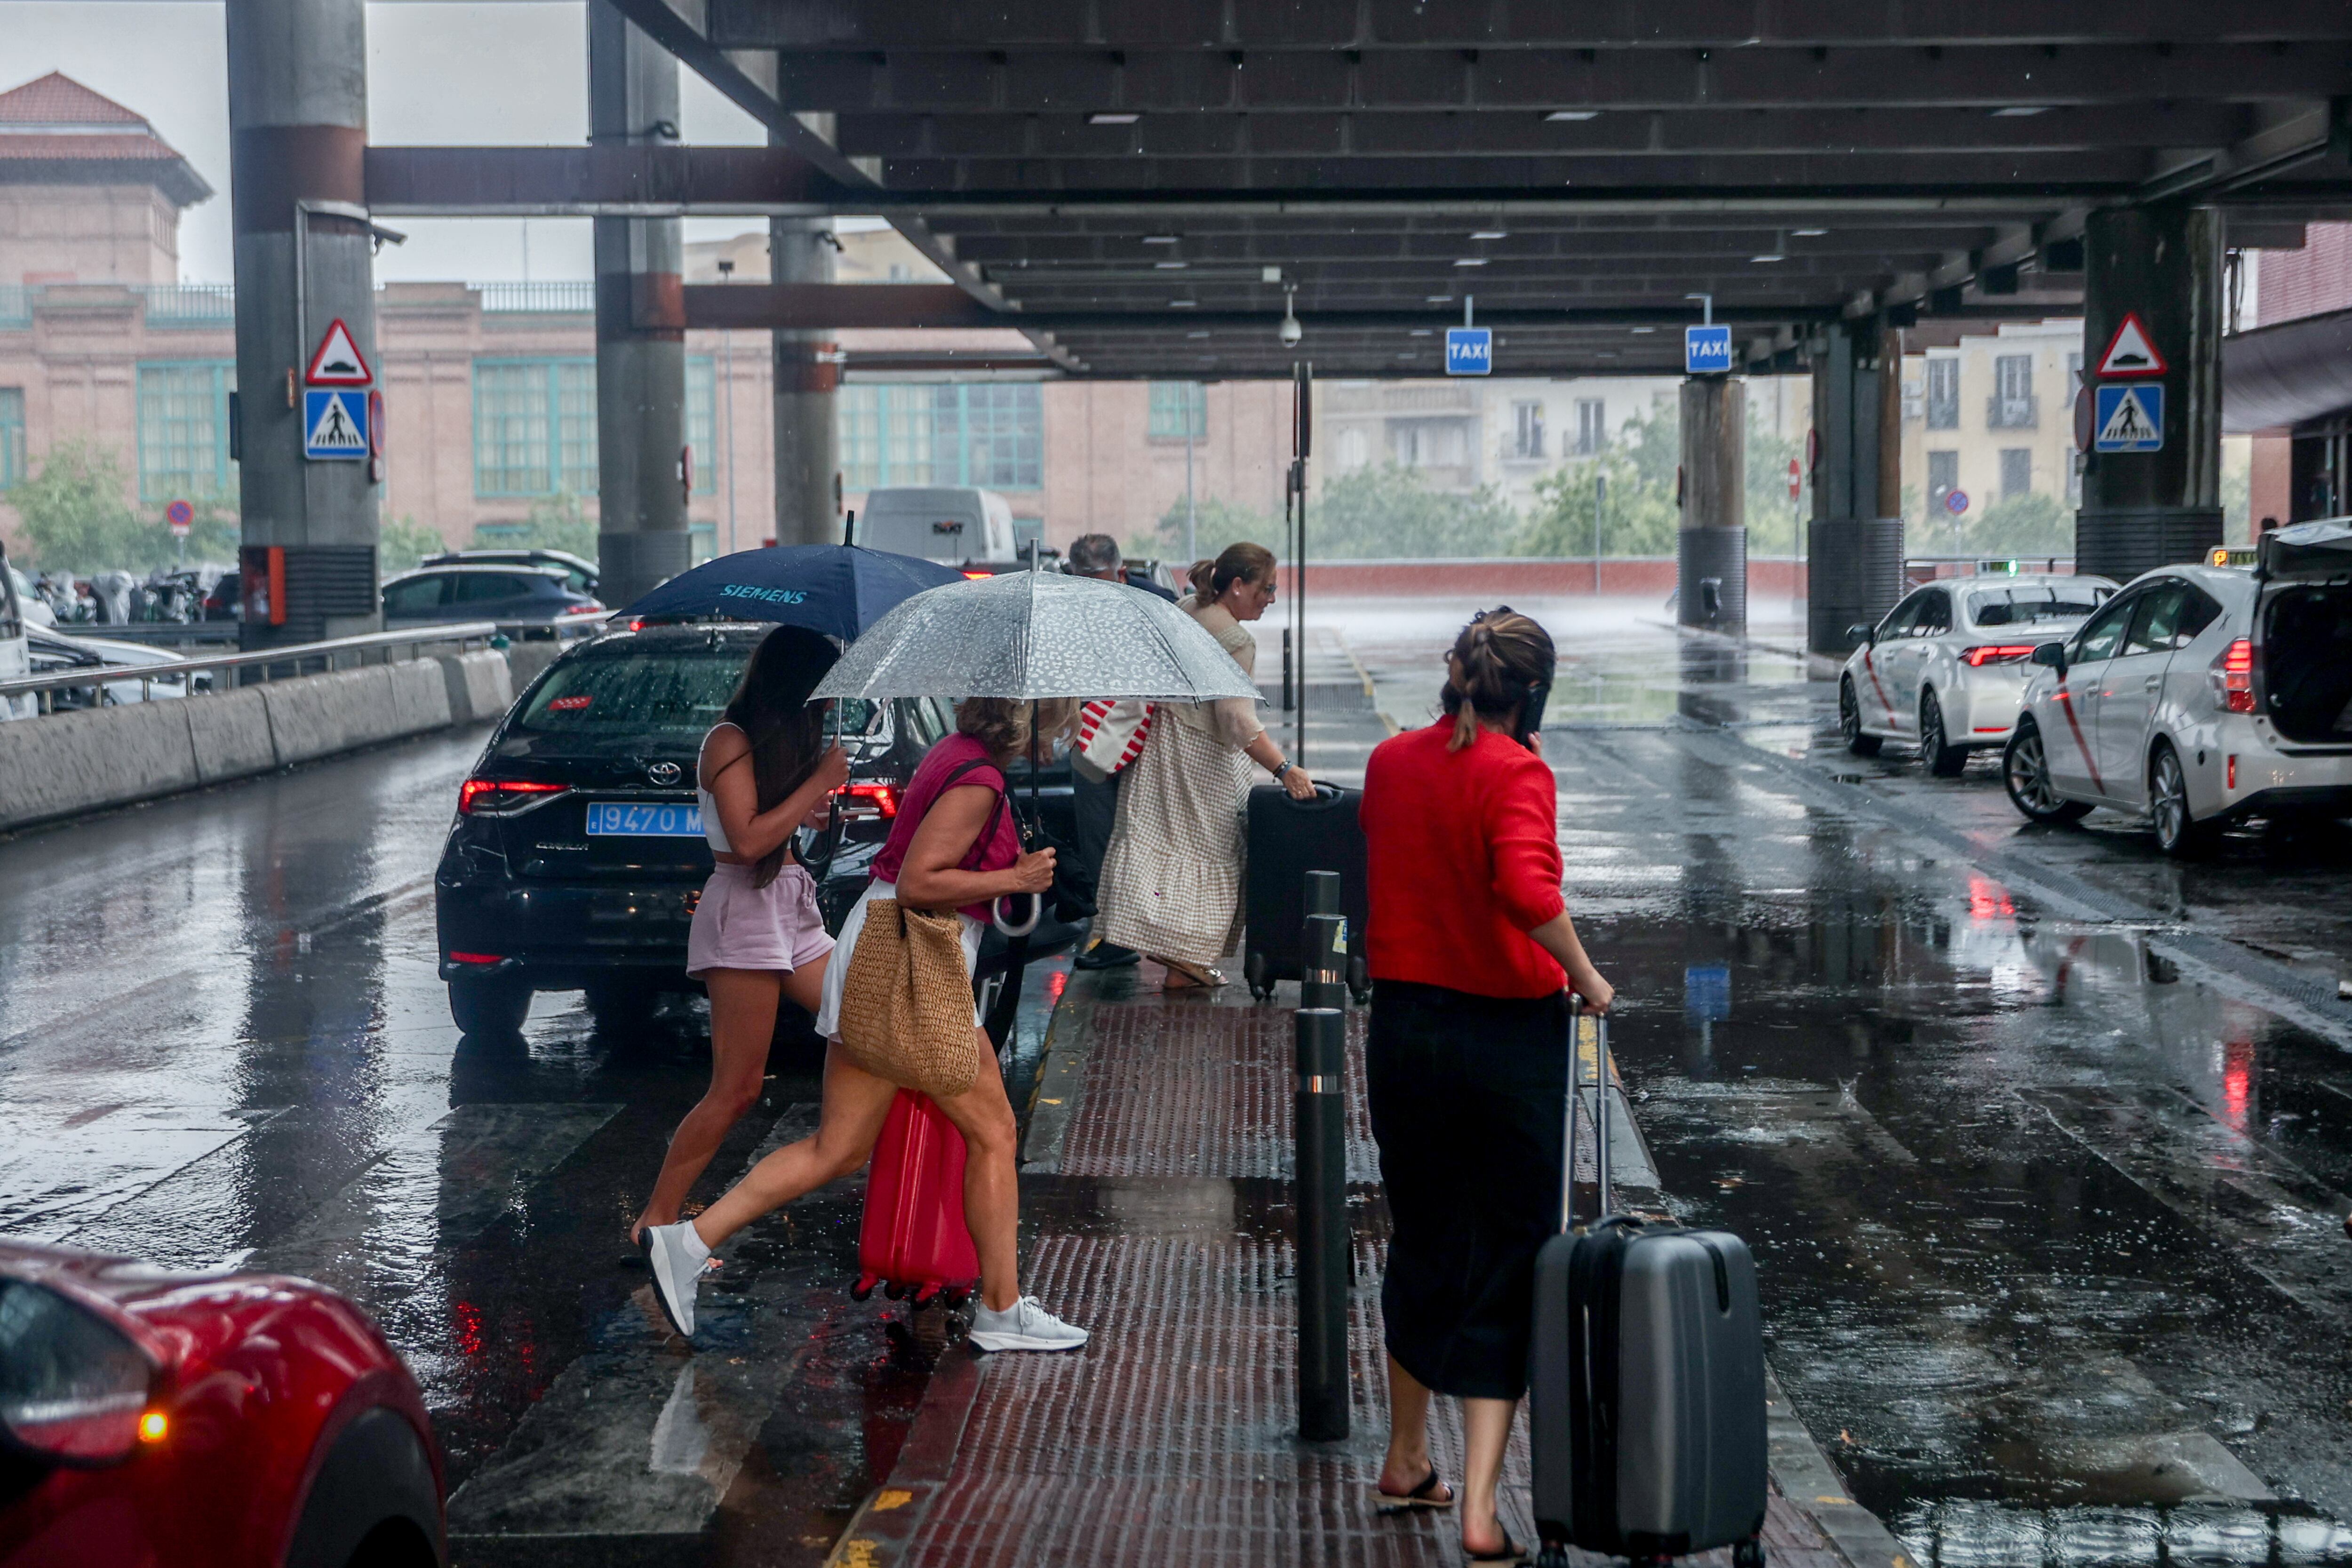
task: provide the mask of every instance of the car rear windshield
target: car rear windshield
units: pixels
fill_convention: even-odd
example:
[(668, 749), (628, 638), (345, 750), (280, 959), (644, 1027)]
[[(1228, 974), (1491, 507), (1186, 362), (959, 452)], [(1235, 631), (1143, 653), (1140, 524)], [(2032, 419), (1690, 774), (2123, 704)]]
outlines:
[[(641, 736), (653, 744), (692, 747), (720, 716), (740, 678), (748, 650), (719, 650), (577, 657), (556, 664), (513, 726), (512, 734), (605, 739)], [(843, 703), (842, 729), (847, 735), (864, 735), (875, 723), (874, 705), (860, 698)]]
[(2089, 587), (2020, 586), (1972, 591), (1968, 598), (1969, 617), (1978, 627), (2016, 625), (2085, 618), (2112, 594), (2110, 588)]
[(2279, 587), (2267, 596), (2263, 613), (2263, 674), (2270, 714), (2279, 731), (2293, 740), (2313, 743), (2352, 741), (2352, 586), (2338, 584), (2294, 584)]

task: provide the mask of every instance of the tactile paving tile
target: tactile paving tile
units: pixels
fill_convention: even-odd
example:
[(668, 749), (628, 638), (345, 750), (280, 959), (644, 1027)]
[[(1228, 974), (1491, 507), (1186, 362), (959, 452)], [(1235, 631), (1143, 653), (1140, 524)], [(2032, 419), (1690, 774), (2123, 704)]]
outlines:
[[(1066, 1175), (1288, 1178), (1291, 1174), (1295, 1083), (1292, 1012), (1286, 1009), (1166, 1005), (1155, 999), (1146, 1002), (1099, 1005), (1094, 1016), (1079, 1114), (1066, 1137), (1060, 1169)], [(1362, 1093), (1365, 1013), (1352, 1009), (1348, 1015), (1346, 1114), (1349, 1181), (1377, 1182), (1380, 1171)]]

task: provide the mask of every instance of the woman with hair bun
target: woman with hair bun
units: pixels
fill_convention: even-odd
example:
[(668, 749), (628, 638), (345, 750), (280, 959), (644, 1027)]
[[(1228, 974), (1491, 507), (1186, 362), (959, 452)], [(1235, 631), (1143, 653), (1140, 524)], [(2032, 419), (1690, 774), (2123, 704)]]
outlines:
[(1555, 781), (1535, 736), (1556, 667), (1552, 640), (1536, 622), (1503, 607), (1475, 617), (1450, 652), (1440, 721), (1385, 740), (1370, 756), (1360, 813), (1368, 847), (1370, 911), (1365, 936), (1373, 987), (1367, 1042), (1367, 1097), (1393, 1227), (1382, 1298), (1391, 1426), (1377, 1491), (1391, 1506), (1450, 1509), (1457, 1500), (1431, 1463), (1426, 1427), (1432, 1393), (1461, 1397), (1466, 1443), (1460, 1524), (1471, 1563), (1524, 1561), (1495, 1513), (1497, 1481), (1514, 1410), (1525, 1393), (1537, 1252), (1558, 1227), (1570, 990), (1604, 1011), (1613, 993), (1586, 956), (1562, 899)]
[[(1315, 786), (1304, 768), (1287, 759), (1259, 720), (1253, 699), (1233, 698), (1195, 705), (1160, 704), (1141, 754), (1129, 766), (1098, 881), (1096, 935), (1102, 942), (1139, 950), (1165, 967), (1168, 989), (1220, 986), (1226, 980), (1214, 963), (1232, 949), (1239, 929), (1244, 865), (1243, 810), (1254, 761), (1297, 799), (1311, 798)], [(1276, 558), (1261, 545), (1240, 541), (1190, 569), (1191, 593), (1178, 603), (1253, 677), (1256, 640), (1243, 623), (1260, 619), (1276, 597)]]

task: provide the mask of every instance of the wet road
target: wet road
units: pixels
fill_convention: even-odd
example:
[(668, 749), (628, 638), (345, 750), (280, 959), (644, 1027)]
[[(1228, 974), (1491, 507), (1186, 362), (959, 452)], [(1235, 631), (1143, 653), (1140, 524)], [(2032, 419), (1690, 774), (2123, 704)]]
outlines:
[[(1641, 607), (1538, 606), (1566, 655), (1551, 708), (1571, 907), (1627, 1002), (1617, 1045), (1664, 1182), (1692, 1217), (1737, 1228), (1759, 1246), (1779, 1375), (1861, 1496), (1928, 1563), (2352, 1562), (2352, 1384), (2342, 1352), (2351, 1312), (2352, 1010), (2333, 1000), (2338, 953), (2352, 952), (2352, 848), (2336, 836), (2233, 839), (2206, 865), (2163, 862), (2143, 830), (2100, 813), (2078, 831), (2024, 831), (1982, 762), (1960, 780), (1930, 779), (1895, 749), (1865, 763), (1835, 746), (1830, 688), (1793, 659), (1677, 638)], [(601, 1034), (572, 996), (541, 996), (520, 1049), (459, 1040), (433, 973), (431, 870), (475, 737), (456, 735), (0, 842), (0, 1233), (109, 1248), (186, 1265), (231, 1260), (320, 1276), (360, 1298), (418, 1372), (451, 1459), (462, 1562), (545, 1560), (557, 1521), (633, 1539), (715, 1540), (719, 1562), (816, 1562), (890, 1459), (921, 1391), (939, 1322), (847, 1302), (856, 1187), (807, 1199), (755, 1231), (706, 1295), (717, 1354), (664, 1351), (622, 1230), (708, 1066), (700, 1017), (682, 1008), (620, 1038)], [(1394, 718), (1419, 721), (1464, 609), (1325, 606)], [(726, 1173), (809, 1124), (816, 1085), (786, 1064), (714, 1168)], [(1360, 758), (1334, 742), (1313, 755), (1317, 772), (1344, 777)], [(1032, 1050), (1047, 975), (1024, 1020)]]

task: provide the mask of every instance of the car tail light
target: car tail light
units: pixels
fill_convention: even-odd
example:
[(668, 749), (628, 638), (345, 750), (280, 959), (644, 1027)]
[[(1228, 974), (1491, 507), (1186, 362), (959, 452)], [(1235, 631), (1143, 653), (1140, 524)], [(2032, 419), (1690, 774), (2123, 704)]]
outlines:
[(2228, 645), (2211, 666), (2210, 676), (2218, 702), (2225, 712), (2250, 714), (2256, 711), (2254, 685), (2255, 656), (2250, 639), (2241, 638)]
[(591, 599), (586, 602), (569, 606), (560, 612), (561, 616), (601, 615), (608, 612), (605, 606)]
[(129, 1339), (93, 1313), (50, 1291), (18, 1281), (0, 1281), (0, 1427), (12, 1445), (56, 1463), (84, 1467), (115, 1463), (129, 1457), (142, 1441), (154, 1375), (151, 1363)]
[(1987, 664), (2007, 664), (2023, 661), (2033, 652), (2034, 644), (1972, 645), (1962, 650), (1960, 656), (1964, 662), (1972, 667), (1980, 667)]
[(505, 961), (503, 956), (452, 950), (446, 954), (447, 961), (457, 964), (478, 966), (494, 966)]
[(890, 783), (852, 783), (835, 793), (841, 798), (843, 815), (846, 818), (893, 820), (898, 811), (898, 789)]
[(468, 779), (461, 784), (458, 810), (461, 814), (499, 814), (513, 811), (532, 801), (569, 790), (569, 786), (561, 784)]
[(2231, 792), (2237, 789), (2238, 758), (2236, 754), (2228, 754), (2226, 760), (2226, 789)]

